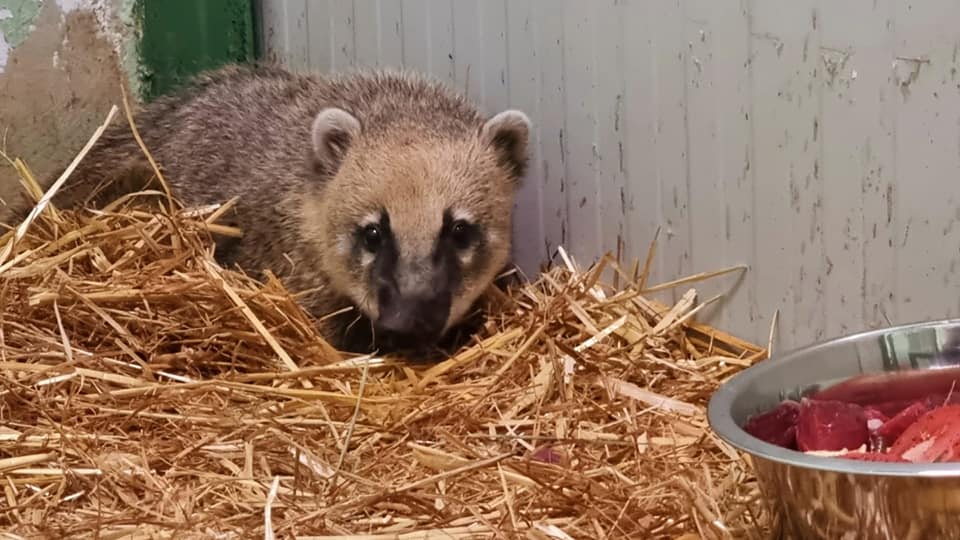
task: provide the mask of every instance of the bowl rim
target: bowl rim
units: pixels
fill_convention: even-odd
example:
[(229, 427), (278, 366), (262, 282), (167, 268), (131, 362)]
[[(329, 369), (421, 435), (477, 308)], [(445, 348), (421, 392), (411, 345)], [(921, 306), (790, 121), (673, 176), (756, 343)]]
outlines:
[(707, 411), (708, 423), (717, 436), (730, 445), (754, 457), (789, 466), (843, 474), (910, 477), (951, 478), (960, 477), (960, 462), (928, 464), (874, 462), (853, 460), (843, 458), (809, 455), (768, 443), (749, 434), (732, 419), (731, 408), (734, 400), (758, 376), (776, 368), (781, 364), (842, 343), (863, 341), (887, 335), (946, 326), (960, 326), (960, 317), (887, 326), (883, 328), (858, 332), (835, 338), (822, 340), (790, 350), (780, 355), (774, 355), (753, 365), (731, 377), (714, 392), (709, 401)]

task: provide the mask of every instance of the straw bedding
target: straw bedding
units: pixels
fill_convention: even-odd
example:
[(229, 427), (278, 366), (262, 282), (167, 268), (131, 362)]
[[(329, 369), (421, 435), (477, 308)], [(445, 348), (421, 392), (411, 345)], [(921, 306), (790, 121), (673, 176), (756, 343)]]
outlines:
[[(612, 256), (583, 271), (560, 250), (560, 263), (531, 282), (491, 293), (491, 315), (474, 340), (442, 363), (416, 364), (393, 358), (348, 357), (325, 344), (295, 300), (274, 278), (261, 284), (213, 262), (211, 238), (220, 209), (178, 209), (132, 197), (100, 212), (57, 210), (43, 200), (26, 223), (0, 240), (0, 528), (11, 538), (345, 538), (361, 539), (478, 538), (762, 538), (766, 519), (748, 462), (710, 432), (705, 415), (707, 400), (722, 380), (764, 357), (765, 350), (693, 321), (700, 304), (691, 288), (674, 307), (647, 298), (649, 260), (625, 269)], [(24, 163), (16, 162), (26, 185), (37, 200), (41, 194)], [(681, 287), (706, 275), (658, 287)]]

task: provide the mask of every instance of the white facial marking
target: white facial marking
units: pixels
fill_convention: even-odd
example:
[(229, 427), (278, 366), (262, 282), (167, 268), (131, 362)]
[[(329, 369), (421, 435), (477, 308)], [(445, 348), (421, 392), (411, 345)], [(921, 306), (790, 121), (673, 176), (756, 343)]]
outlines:
[(375, 259), (375, 255), (371, 253), (365, 251), (361, 254), (360, 261), (361, 266), (365, 268), (369, 266), (373, 263)]
[(378, 306), (372, 295), (368, 294), (362, 288), (358, 287), (350, 290), (350, 295), (354, 300), (359, 310), (372, 319), (376, 319), (379, 314)]
[(451, 304), (449, 313), (442, 332), (445, 334), (452, 327), (461, 321), (472, 304), (472, 301), (468, 301), (463, 298), (457, 298)]
[(337, 235), (336, 250), (339, 255), (344, 255), (348, 253), (350, 249), (350, 237), (346, 234)]
[(467, 210), (458, 208), (453, 210), (452, 214), (454, 221), (464, 221), (468, 223), (473, 223), (474, 217), (472, 213)]
[(365, 227), (369, 225), (378, 224), (381, 220), (381, 216), (379, 212), (372, 212), (363, 218), (359, 223), (360, 227)]

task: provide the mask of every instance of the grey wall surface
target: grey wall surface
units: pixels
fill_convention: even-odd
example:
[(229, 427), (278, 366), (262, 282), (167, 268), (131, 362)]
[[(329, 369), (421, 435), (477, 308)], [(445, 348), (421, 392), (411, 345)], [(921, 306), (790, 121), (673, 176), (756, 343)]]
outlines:
[(658, 227), (662, 227), (653, 282), (743, 263), (751, 268), (739, 281), (733, 277), (698, 286), (703, 299), (721, 292), (728, 297), (707, 321), (765, 345), (773, 314), (779, 309), (778, 350), (889, 323), (958, 316), (960, 309), (960, 81), (957, 77), (960, 3), (947, 1), (815, 0), (560, 1), (556, 0), (261, 0), (266, 54), (298, 69), (337, 71), (356, 65), (403, 65), (432, 73), (465, 92), (490, 113), (515, 106), (529, 113), (535, 124), (534, 164), (517, 205), (517, 259), (529, 273), (561, 244), (584, 265), (622, 240), (626, 259), (644, 257)]

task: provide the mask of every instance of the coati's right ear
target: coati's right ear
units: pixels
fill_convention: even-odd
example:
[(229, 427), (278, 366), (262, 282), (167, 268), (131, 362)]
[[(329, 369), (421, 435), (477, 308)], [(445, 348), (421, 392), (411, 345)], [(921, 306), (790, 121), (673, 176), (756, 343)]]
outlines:
[(336, 169), (340, 162), (344, 157), (351, 143), (361, 133), (361, 124), (351, 113), (339, 108), (332, 107), (321, 110), (316, 117), (312, 125), (312, 143), (315, 156), (318, 161), (328, 167)]

